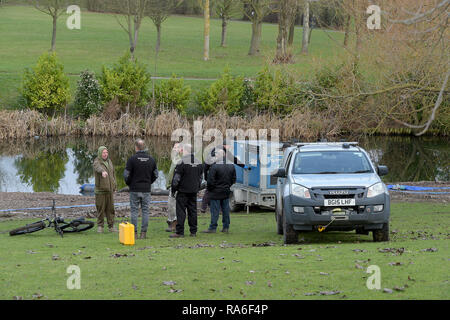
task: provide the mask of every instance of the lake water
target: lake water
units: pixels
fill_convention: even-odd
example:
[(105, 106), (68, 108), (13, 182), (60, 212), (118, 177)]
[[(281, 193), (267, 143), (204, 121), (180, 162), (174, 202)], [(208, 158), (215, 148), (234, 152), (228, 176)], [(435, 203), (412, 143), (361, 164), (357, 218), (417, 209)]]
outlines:
[[(66, 138), (44, 138), (21, 140), (0, 141), (0, 192), (52, 192), (60, 194), (79, 194), (80, 186), (86, 183), (94, 183), (92, 163), (96, 156), (98, 147), (102, 145), (108, 146), (110, 157), (115, 167), (119, 189), (126, 186), (122, 177), (127, 159), (134, 153), (134, 138), (114, 138), (98, 137)], [(361, 146), (369, 153), (375, 164), (388, 165), (390, 174), (382, 179), (386, 182), (429, 181), (450, 181), (450, 144), (446, 138), (381, 137), (370, 137), (359, 141)], [(161, 175), (153, 186), (164, 189), (167, 183), (166, 178), (171, 165), (170, 154), (172, 146), (170, 139), (162, 138), (147, 138), (146, 142), (150, 153), (156, 160)]]

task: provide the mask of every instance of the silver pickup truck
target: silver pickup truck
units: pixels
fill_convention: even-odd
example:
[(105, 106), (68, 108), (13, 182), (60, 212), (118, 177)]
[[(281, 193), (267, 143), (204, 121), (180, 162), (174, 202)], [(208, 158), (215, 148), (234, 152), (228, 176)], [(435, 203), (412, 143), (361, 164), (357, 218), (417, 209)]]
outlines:
[(355, 231), (360, 234), (368, 234), (371, 230), (374, 241), (389, 241), (390, 198), (388, 190), (379, 177), (388, 173), (388, 168), (384, 166), (375, 167), (366, 152), (354, 142), (344, 142), (340, 143), (299, 143), (285, 149), (281, 167), (273, 172), (272, 176), (277, 178), (275, 214), (278, 234), (283, 234), (285, 244), (298, 242), (298, 233), (304, 231)]

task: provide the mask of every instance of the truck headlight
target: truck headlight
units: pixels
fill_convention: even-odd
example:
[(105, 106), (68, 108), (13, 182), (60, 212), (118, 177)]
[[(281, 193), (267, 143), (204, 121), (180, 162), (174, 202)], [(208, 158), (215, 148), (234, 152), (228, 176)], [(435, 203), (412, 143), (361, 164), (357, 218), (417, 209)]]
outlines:
[(306, 198), (310, 199), (311, 198), (310, 194), (309, 189), (297, 184), (291, 184), (291, 194), (299, 197)]
[(383, 183), (376, 183), (368, 188), (367, 197), (370, 198), (377, 196), (384, 193), (386, 191), (385, 187)]

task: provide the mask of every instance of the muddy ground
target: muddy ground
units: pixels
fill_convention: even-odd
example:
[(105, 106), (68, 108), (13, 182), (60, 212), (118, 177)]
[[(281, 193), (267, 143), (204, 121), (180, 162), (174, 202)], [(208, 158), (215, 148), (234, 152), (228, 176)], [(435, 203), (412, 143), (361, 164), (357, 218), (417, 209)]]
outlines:
[[(88, 196), (78, 195), (59, 195), (52, 193), (8, 193), (0, 192), (0, 219), (23, 219), (33, 217), (44, 217), (52, 211), (48, 208), (37, 210), (22, 210), (26, 208), (32, 208), (51, 207), (54, 199), (55, 200), (56, 212), (59, 216), (68, 217), (75, 217), (84, 216), (90, 218), (94, 218), (96, 214), (95, 203), (95, 197), (92, 195)], [(431, 194), (407, 193), (395, 191), (390, 192), (392, 202), (433, 202), (446, 204), (450, 202), (450, 194)], [(120, 219), (129, 216), (129, 193), (116, 193), (114, 196), (114, 203), (123, 203), (126, 205), (116, 206), (116, 217)], [(167, 216), (167, 196), (152, 196), (152, 201), (164, 201), (160, 203), (155, 203), (151, 205), (150, 212), (152, 217)], [(450, 187), (450, 182), (403, 182), (395, 184), (431, 187)], [(93, 206), (78, 208), (57, 208), (60, 207), (70, 207), (78, 205), (91, 205)], [(450, 192), (450, 190), (432, 190), (439, 192)], [(198, 198), (202, 198), (202, 193), (200, 193)]]

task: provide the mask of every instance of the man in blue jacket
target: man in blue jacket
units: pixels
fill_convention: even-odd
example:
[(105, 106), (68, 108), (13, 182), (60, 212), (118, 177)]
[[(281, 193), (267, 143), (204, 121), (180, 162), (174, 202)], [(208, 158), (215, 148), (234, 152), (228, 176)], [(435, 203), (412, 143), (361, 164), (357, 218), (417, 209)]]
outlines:
[(135, 149), (136, 153), (128, 159), (124, 173), (124, 179), (130, 190), (130, 198), (131, 220), (132, 223), (135, 227), (135, 236), (137, 236), (138, 224), (138, 216), (139, 206), (141, 206), (142, 212), (142, 222), (140, 239), (146, 239), (146, 235), (148, 227), (149, 213), (149, 209), (151, 197), (151, 185), (158, 177), (158, 169), (155, 161), (145, 150), (145, 142), (141, 139), (137, 139), (135, 143)]

